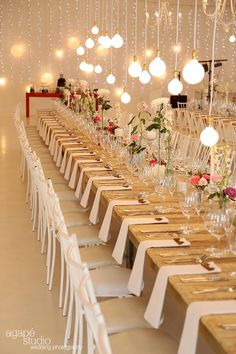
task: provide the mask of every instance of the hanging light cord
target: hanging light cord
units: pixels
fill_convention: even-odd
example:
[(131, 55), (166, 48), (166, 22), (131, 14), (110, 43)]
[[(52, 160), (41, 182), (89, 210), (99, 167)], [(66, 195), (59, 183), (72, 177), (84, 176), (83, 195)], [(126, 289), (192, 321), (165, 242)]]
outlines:
[[(126, 21), (125, 25), (125, 29), (126, 43), (126, 63), (125, 78), (125, 82), (124, 86), (128, 85), (127, 84), (128, 74), (128, 31), (127, 33), (128, 19), (127, 15), (128, 13), (128, 0), (126, 0), (126, 10), (125, 23)], [(136, 2), (137, 4), (137, 1)]]
[(160, 23), (161, 9), (161, 5), (160, 0), (159, 0), (158, 5), (158, 9), (157, 24), (157, 49), (159, 52), (160, 48)]
[(179, 39), (179, 0), (177, 2), (177, 12), (176, 27), (176, 46), (175, 61), (175, 71), (177, 71), (178, 59), (178, 50), (177, 50)]
[(195, 1), (195, 8), (194, 23), (194, 39), (193, 48), (194, 52), (196, 49), (196, 45), (197, 29), (197, 14), (198, 10), (197, 12), (198, 1), (196, 0)]
[(212, 72), (211, 79), (210, 97), (209, 114), (210, 117), (212, 113), (213, 96), (214, 84), (214, 77), (215, 65), (214, 67), (215, 61), (215, 41), (216, 37), (217, 21), (218, 16), (216, 10), (215, 14), (214, 25), (213, 35), (212, 50), (212, 55), (211, 72)]
[(138, 11), (138, 4), (137, 0), (136, 1), (136, 3), (135, 8), (136, 6), (135, 15), (135, 53), (133, 54), (137, 55), (137, 27)]
[(147, 48), (147, 33), (148, 19), (147, 4), (147, 0), (145, 0), (145, 48), (144, 59), (145, 59), (144, 63), (146, 64)]
[[(112, 38), (113, 22), (113, 0), (111, 2), (111, 29), (110, 27), (111, 38)], [(110, 60), (111, 72), (112, 74), (112, 69), (113, 65), (112, 58), (113, 51), (112, 50), (113, 46), (111, 44), (110, 55)]]
[(117, 0), (117, 11), (116, 26), (117, 31), (119, 28), (119, 0)]

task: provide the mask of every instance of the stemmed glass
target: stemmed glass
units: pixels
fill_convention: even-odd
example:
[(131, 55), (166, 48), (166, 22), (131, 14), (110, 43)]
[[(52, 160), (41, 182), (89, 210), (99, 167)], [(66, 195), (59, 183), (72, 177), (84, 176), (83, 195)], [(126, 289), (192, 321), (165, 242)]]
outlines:
[(180, 208), (182, 213), (187, 219), (187, 224), (181, 227), (180, 229), (182, 232), (182, 233), (187, 235), (195, 232), (195, 230), (189, 226), (190, 217), (194, 215), (196, 211), (195, 208), (195, 202), (194, 197), (191, 193), (191, 195), (185, 195), (180, 201)]
[(220, 240), (229, 233), (229, 232), (231, 225), (231, 216), (229, 211), (225, 210), (217, 209), (218, 210), (209, 211), (205, 214), (204, 223), (204, 225), (208, 232), (212, 235), (217, 239), (218, 243), (217, 247), (211, 247), (207, 250), (212, 256), (219, 257), (223, 255), (227, 252), (227, 250), (223, 250), (220, 246)]

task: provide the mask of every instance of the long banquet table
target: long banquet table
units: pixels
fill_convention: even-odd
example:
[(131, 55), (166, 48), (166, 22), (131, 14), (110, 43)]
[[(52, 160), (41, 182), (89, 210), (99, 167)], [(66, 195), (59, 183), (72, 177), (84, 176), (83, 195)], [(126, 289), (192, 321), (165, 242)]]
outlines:
[[(165, 319), (163, 326), (167, 325), (173, 336), (179, 339), (181, 332), (185, 314), (187, 307), (191, 302), (207, 300), (217, 300), (236, 299), (236, 293), (218, 291), (213, 293), (197, 294), (191, 293), (194, 291), (212, 287), (221, 288), (232, 286), (236, 286), (236, 278), (230, 277), (229, 273), (236, 270), (236, 257), (231, 255), (220, 258), (211, 258), (222, 270), (221, 276), (228, 279), (224, 281), (214, 282), (209, 281), (201, 282), (194, 281), (195, 275), (191, 275), (193, 281), (185, 282), (184, 279), (190, 277), (185, 275), (169, 277), (168, 286), (164, 309)], [(197, 353), (205, 354), (209, 353), (230, 354), (236, 353), (236, 326), (232, 329), (227, 329), (222, 328), (221, 324), (236, 324), (236, 314), (222, 314), (220, 315), (209, 315), (201, 317), (200, 329), (200, 333)], [(178, 201), (178, 195), (166, 200), (165, 203), (175, 208), (174, 212), (164, 214), (169, 220), (169, 224), (161, 224), (157, 225), (151, 224), (130, 226), (128, 234), (129, 241), (126, 250), (126, 263), (128, 266), (132, 265), (136, 249), (141, 241), (149, 239), (158, 239), (158, 237), (164, 239), (170, 239), (171, 233), (176, 232), (186, 221), (179, 208)], [(116, 159), (110, 156), (80, 132), (73, 132), (85, 145), (89, 146), (90, 150), (94, 151), (103, 158), (103, 162), (112, 162), (113, 170), (122, 170), (125, 179), (132, 180), (132, 190), (128, 191), (103, 191), (101, 197), (99, 211), (99, 220), (102, 221), (109, 202), (117, 198), (117, 196), (137, 197), (139, 193), (144, 191), (151, 194), (144, 197), (151, 201), (149, 205), (139, 206), (140, 210), (147, 210), (147, 215), (161, 200), (154, 194), (152, 186), (144, 186), (139, 180), (137, 176), (132, 176), (124, 165), (119, 165)], [(143, 296), (149, 297), (158, 269), (168, 260), (172, 259), (176, 252), (176, 258), (184, 258), (185, 256), (178, 256), (179, 249), (160, 248), (152, 248), (147, 251), (147, 256), (145, 262), (145, 270), (144, 275), (145, 285)], [(190, 219), (192, 225), (199, 228), (198, 233), (183, 236), (191, 242), (191, 247), (185, 249), (184, 251), (186, 258), (193, 253), (203, 255), (207, 246), (216, 245), (216, 239), (206, 231), (200, 218), (196, 216)], [(110, 231), (112, 238), (109, 242), (114, 244), (123, 219), (129, 214), (123, 210), (125, 206), (115, 206), (113, 209), (111, 226)], [(92, 185), (89, 201), (89, 206), (91, 207), (98, 187), (103, 185), (104, 181), (94, 181)], [(87, 183), (89, 177), (93, 176), (95, 172), (85, 172), (83, 180), (83, 191)], [(79, 166), (78, 175), (81, 168), (89, 165), (80, 163)], [(137, 209), (137, 206), (128, 206), (124, 209)], [(221, 244), (223, 248), (226, 244), (226, 240), (222, 239)], [(207, 352), (201, 350), (204, 348), (208, 348)], [(70, 147), (77, 147), (74, 144)], [(171, 252), (171, 256), (167, 255)]]

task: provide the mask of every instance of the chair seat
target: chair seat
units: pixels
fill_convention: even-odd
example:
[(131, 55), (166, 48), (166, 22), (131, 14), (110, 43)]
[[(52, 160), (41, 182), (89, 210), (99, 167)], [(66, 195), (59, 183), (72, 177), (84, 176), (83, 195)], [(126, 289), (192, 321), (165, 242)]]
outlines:
[(92, 246), (102, 244), (104, 243), (98, 238), (99, 230), (99, 226), (95, 225), (80, 225), (75, 227), (70, 227), (69, 226), (68, 231), (71, 235), (72, 233), (77, 235), (78, 246), (80, 247), (87, 246)]
[(87, 263), (89, 268), (91, 269), (113, 265), (117, 265), (117, 263), (112, 256), (112, 252), (113, 248), (108, 245), (102, 245), (98, 246), (82, 248), (80, 250), (81, 258), (83, 262)]
[[(94, 284), (96, 296), (101, 297), (110, 297), (127, 296), (131, 294), (127, 287), (128, 282), (131, 272), (131, 270), (127, 268), (118, 266), (114, 266), (112, 267), (108, 267), (100, 269), (95, 269), (90, 272), (93, 284)], [(96, 249), (95, 252), (96, 254), (96, 250), (101, 249), (108, 247), (109, 246), (99, 246), (97, 247), (92, 247), (88, 249), (91, 250)], [(85, 249), (81, 249), (81, 252)], [(83, 262), (85, 260), (82, 258)]]
[(65, 212), (63, 213), (65, 222), (67, 227), (69, 227), (81, 225), (86, 225), (91, 224), (89, 220), (89, 214), (85, 212), (72, 211), (70, 212)]
[(112, 350), (112, 354), (155, 354), (159, 353), (162, 354), (176, 354), (178, 349), (178, 343), (176, 342), (164, 332), (160, 330), (150, 329), (139, 329), (112, 335), (109, 337)]
[(141, 297), (130, 297), (126, 298), (119, 298), (100, 302), (100, 307), (103, 314), (104, 315), (107, 328), (109, 334), (120, 333), (120, 332), (140, 328), (151, 328), (150, 324), (144, 319), (144, 313), (147, 307), (148, 299)]
[[(78, 203), (78, 199), (75, 196), (74, 190), (73, 192), (71, 189), (68, 192), (67, 190), (61, 191), (56, 191), (58, 197), (61, 203), (61, 201), (77, 201)], [(54, 190), (55, 188), (57, 186), (54, 186)]]
[[(63, 212), (69, 212), (74, 211), (85, 212), (89, 210), (89, 208), (83, 208), (78, 201), (79, 200), (62, 200), (61, 202), (60, 200), (60, 205)], [(54, 184), (54, 179), (52, 179), (52, 180)], [(56, 180), (57, 182), (57, 179)]]

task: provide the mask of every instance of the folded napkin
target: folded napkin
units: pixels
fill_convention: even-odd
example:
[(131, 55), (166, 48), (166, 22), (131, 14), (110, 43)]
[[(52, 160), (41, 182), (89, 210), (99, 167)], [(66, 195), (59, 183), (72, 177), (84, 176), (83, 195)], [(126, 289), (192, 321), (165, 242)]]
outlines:
[(95, 224), (99, 221), (98, 220), (99, 205), (101, 193), (104, 191), (121, 190), (132, 190), (132, 187), (130, 186), (126, 187), (122, 186), (111, 185), (109, 186), (102, 186), (98, 188), (96, 193), (94, 201), (90, 214), (89, 219), (91, 223)]
[(160, 326), (163, 307), (167, 285), (168, 283), (168, 277), (174, 275), (200, 274), (218, 273), (222, 270), (212, 262), (207, 263), (214, 269), (209, 271), (200, 264), (186, 265), (173, 265), (163, 266), (159, 269), (153, 289), (145, 312), (144, 317), (154, 328), (158, 328)]
[(65, 138), (59, 138), (55, 143), (54, 156), (53, 160), (56, 161), (58, 153), (59, 147), (59, 142), (64, 142), (65, 140), (65, 142), (69, 140), (76, 140), (76, 138), (74, 138), (68, 137), (68, 133)]
[[(103, 180), (122, 180), (123, 178), (123, 176), (119, 177), (117, 177), (110, 175), (105, 175), (103, 176), (93, 176), (89, 177), (88, 181), (81, 199), (80, 205), (81, 204), (85, 209), (88, 205), (88, 201), (92, 185), (93, 181), (98, 180), (96, 181)], [(75, 193), (76, 197), (78, 196)]]
[[(75, 194), (76, 197), (80, 200), (82, 196), (82, 184), (84, 173), (84, 172), (95, 171), (111, 171), (112, 169), (113, 168), (101, 167), (84, 167), (86, 168), (82, 168), (82, 170), (81, 170), (77, 186)], [(71, 177), (69, 185), (72, 188), (76, 187), (75, 186), (75, 182), (76, 176), (75, 174), (73, 181)]]
[(61, 133), (57, 131), (55, 134), (52, 134), (49, 145), (49, 150), (52, 156), (54, 154), (55, 144), (57, 135), (63, 136), (67, 136), (67, 134), (63, 133)]
[(106, 242), (108, 241), (110, 225), (111, 224), (111, 220), (113, 209), (114, 206), (136, 205), (144, 205), (149, 204), (149, 201), (140, 202), (136, 199), (130, 200), (125, 199), (121, 200), (120, 199), (118, 200), (113, 200), (109, 202), (100, 230), (98, 237), (103, 241)]
[(125, 249), (128, 232), (128, 229), (129, 225), (150, 224), (160, 224), (167, 223), (169, 222), (167, 218), (163, 217), (155, 217), (150, 217), (142, 218), (138, 217), (132, 218), (128, 217), (123, 220), (117, 240), (112, 254), (113, 258), (120, 264), (122, 264), (123, 257)]
[[(80, 162), (82, 162), (83, 161), (78, 160), (76, 160), (74, 164), (74, 165), (70, 179), (69, 183), (69, 187), (73, 189), (74, 187), (75, 189), (75, 186), (77, 174), (78, 167)], [(101, 160), (99, 161), (95, 160), (90, 160), (88, 161), (94, 163), (96, 162), (98, 163), (103, 161)], [(84, 159), (83, 162), (87, 162)], [(80, 174), (81, 176), (81, 173)], [(81, 182), (82, 184), (82, 181)]]
[[(96, 153), (92, 153), (92, 154), (89, 152), (84, 150), (88, 150), (88, 148), (83, 148), (83, 150), (86, 152), (77, 152), (70, 154), (70, 156), (67, 163), (67, 166), (66, 166), (64, 178), (67, 180), (68, 180), (70, 179), (70, 175), (72, 162), (74, 157), (81, 156), (92, 156), (96, 155)], [(82, 148), (80, 149), (82, 150)]]
[[(64, 154), (60, 170), (61, 173), (64, 173), (66, 168), (66, 162), (69, 150), (70, 151), (78, 151), (78, 155), (80, 156), (84, 156), (84, 155), (81, 154), (85, 154), (85, 156), (90, 156), (95, 155), (95, 153), (85, 152), (87, 153), (79, 153), (80, 150), (88, 150), (88, 148), (86, 147), (76, 147), (74, 148), (66, 148)], [(76, 153), (72, 154), (70, 156), (72, 159), (72, 156), (76, 156)]]
[(183, 238), (180, 238), (181, 244), (176, 242), (175, 240), (149, 240), (140, 242), (139, 246), (138, 247), (135, 259), (129, 280), (128, 284), (128, 288), (131, 292), (137, 296), (140, 296), (140, 294), (142, 290), (143, 278), (144, 264), (146, 251), (150, 248), (175, 247), (186, 247), (191, 245), (190, 242)]
[[(61, 144), (57, 157), (56, 164), (57, 167), (60, 167), (62, 160), (62, 155), (63, 147), (65, 147), (67, 145), (76, 145), (79, 143), (76, 141), (71, 141), (73, 142), (69, 142), (65, 143), (67, 142)], [(73, 138), (72, 140), (74, 140)]]
[(198, 335), (199, 328), (199, 324), (201, 317), (205, 315), (220, 314), (236, 313), (236, 300), (223, 300), (221, 301), (204, 301), (194, 302), (189, 305), (187, 309), (186, 314), (184, 325), (178, 350), (178, 354), (195, 354), (196, 350)]

